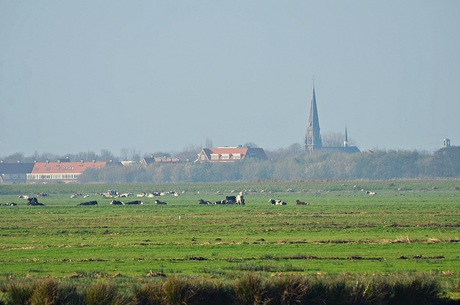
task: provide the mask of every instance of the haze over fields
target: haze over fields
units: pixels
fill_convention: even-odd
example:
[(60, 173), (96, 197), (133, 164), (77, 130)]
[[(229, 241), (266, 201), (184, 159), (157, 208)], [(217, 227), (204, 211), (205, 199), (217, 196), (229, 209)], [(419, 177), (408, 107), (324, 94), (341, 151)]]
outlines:
[(141, 154), (157, 151), (177, 151), (192, 145), (201, 146), (210, 138), (215, 146), (234, 146), (251, 142), (268, 150), (302, 142), (305, 134), (314, 77), (322, 133), (341, 132), (348, 126), (348, 134), (360, 149), (412, 149), (434, 151), (441, 147), (444, 138), (450, 138), (452, 145), (459, 145), (460, 81), (460, 2), (453, 0), (439, 2), (411, 0), (401, 2), (349, 1), (56, 1), (0, 1), (0, 156), (20, 152), (31, 154), (37, 151), (59, 154), (106, 150), (116, 153), (124, 149), (135, 149)]

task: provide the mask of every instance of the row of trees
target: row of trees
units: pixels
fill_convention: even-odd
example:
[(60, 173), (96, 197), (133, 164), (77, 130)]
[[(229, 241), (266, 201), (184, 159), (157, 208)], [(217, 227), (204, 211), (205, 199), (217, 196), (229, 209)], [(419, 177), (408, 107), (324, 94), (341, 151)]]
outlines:
[(235, 181), (280, 180), (286, 181), (316, 179), (384, 179), (407, 178), (445, 178), (460, 177), (460, 147), (451, 147), (431, 154), (414, 151), (381, 151), (370, 153), (349, 154), (340, 152), (318, 152), (310, 154), (303, 152), (284, 151), (269, 152), (269, 160), (247, 160), (243, 162), (227, 163), (211, 163), (185, 162), (177, 164), (156, 164), (146, 167), (139, 165), (125, 167), (115, 166), (110, 166), (100, 170), (86, 171), (81, 177), (81, 182), (129, 183), (133, 182), (146, 183)]
[[(366, 152), (351, 154), (335, 151), (328, 151), (309, 153), (303, 151), (300, 144), (294, 144), (287, 148), (274, 151), (266, 151), (269, 160), (247, 160), (243, 162), (227, 163), (222, 164), (193, 162), (200, 148), (196, 147), (190, 147), (174, 155), (183, 161), (177, 164), (154, 164), (145, 168), (138, 162), (134, 165), (128, 166), (111, 166), (98, 170), (88, 170), (80, 177), (81, 182), (124, 183), (214, 182), (219, 181), (285, 180), (283, 181), (318, 179), (383, 179), (406, 178), (443, 178), (460, 177), (460, 147), (446, 147), (432, 154), (415, 151), (400, 151), (396, 150), (384, 151)], [(121, 161), (108, 151), (101, 151), (100, 155), (92, 152), (61, 156), (46, 154), (25, 157), (21, 154), (16, 154), (3, 158), (4, 162), (27, 162), (63, 159), (80, 160)], [(166, 153), (157, 152), (155, 156), (170, 156)], [(142, 158), (138, 154), (133, 161), (138, 161)]]

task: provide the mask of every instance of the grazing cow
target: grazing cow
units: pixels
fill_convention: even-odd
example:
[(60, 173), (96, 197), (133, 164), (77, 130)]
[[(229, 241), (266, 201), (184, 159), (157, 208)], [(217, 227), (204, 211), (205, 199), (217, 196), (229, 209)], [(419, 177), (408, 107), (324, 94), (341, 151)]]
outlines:
[(309, 202), (305, 202), (298, 200), (296, 200), (296, 204), (299, 205), (309, 205), (310, 203)]
[(143, 201), (139, 200), (134, 200), (136, 201), (130, 201), (123, 204), (127, 205), (142, 204), (143, 204)]
[(102, 197), (106, 197), (111, 198), (117, 196), (118, 192), (113, 190), (109, 190), (106, 192), (101, 194)]
[(214, 204), (212, 202), (203, 200), (204, 199), (199, 199), (199, 204), (204, 204), (209, 205)]
[(133, 195), (133, 193), (129, 192), (127, 193), (117, 194), (116, 197), (119, 198), (123, 198), (128, 197)]
[(237, 195), (236, 198), (236, 204), (241, 205), (245, 205), (245, 203), (244, 198), (242, 193), (241, 193)]
[(95, 200), (92, 201), (82, 202), (77, 205), (79, 206), (85, 206), (96, 205), (99, 203)]
[(366, 191), (366, 194), (373, 196), (377, 194), (376, 192), (370, 191)]
[(165, 205), (168, 203), (159, 200), (155, 200), (155, 204), (161, 204)]
[(29, 196), (27, 195), (19, 195), (19, 197), (17, 198), (28, 200)]
[(116, 200), (113, 200), (109, 203), (112, 205), (124, 205), (124, 203), (120, 201)]
[(17, 204), (13, 202), (9, 203), (5, 203), (1, 205), (5, 206), (17, 206)]
[(215, 201), (214, 204), (226, 204), (226, 200), (217, 200), (219, 201)]
[(274, 199), (269, 199), (268, 203), (271, 203), (273, 205), (287, 205), (287, 203), (281, 200), (277, 199), (276, 200)]
[(227, 204), (234, 204), (236, 201), (236, 196), (226, 196), (226, 200), (225, 198)]
[(28, 205), (35, 206), (44, 206), (44, 204), (39, 202), (38, 201), (36, 197), (30, 197), (26, 200), (28, 200)]

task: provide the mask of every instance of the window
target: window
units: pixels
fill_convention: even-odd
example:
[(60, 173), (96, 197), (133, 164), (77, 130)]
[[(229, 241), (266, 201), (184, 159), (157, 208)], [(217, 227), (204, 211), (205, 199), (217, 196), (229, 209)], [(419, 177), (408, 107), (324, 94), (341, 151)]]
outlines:
[(230, 158), (230, 154), (222, 154), (221, 157), (221, 159), (225, 160), (229, 160)]
[(233, 159), (238, 160), (242, 159), (241, 158), (241, 154), (233, 154)]
[(218, 160), (219, 158), (219, 154), (211, 154), (211, 160)]

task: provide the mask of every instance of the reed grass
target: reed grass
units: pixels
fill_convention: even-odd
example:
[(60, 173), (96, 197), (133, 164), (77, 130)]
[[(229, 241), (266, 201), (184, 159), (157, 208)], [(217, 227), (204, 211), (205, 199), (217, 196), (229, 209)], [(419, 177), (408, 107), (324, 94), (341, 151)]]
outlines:
[(93, 282), (69, 280), (65, 281), (49, 278), (20, 281), (15, 280), (7, 285), (0, 302), (9, 305), (34, 305), (81, 304), (156, 305), (201, 304), (224, 305), (245, 304), (250, 305), (259, 304), (276, 305), (299, 304), (326, 305), (402, 305), (442, 305), (459, 304), (460, 302), (449, 299), (443, 289), (439, 279), (428, 274), (402, 275), (398, 277), (392, 276), (318, 276), (280, 275), (268, 276), (252, 273), (244, 273), (240, 278), (230, 281), (226, 281), (177, 275), (165, 278), (139, 282), (135, 278), (130, 281), (115, 279), (103, 279)]

